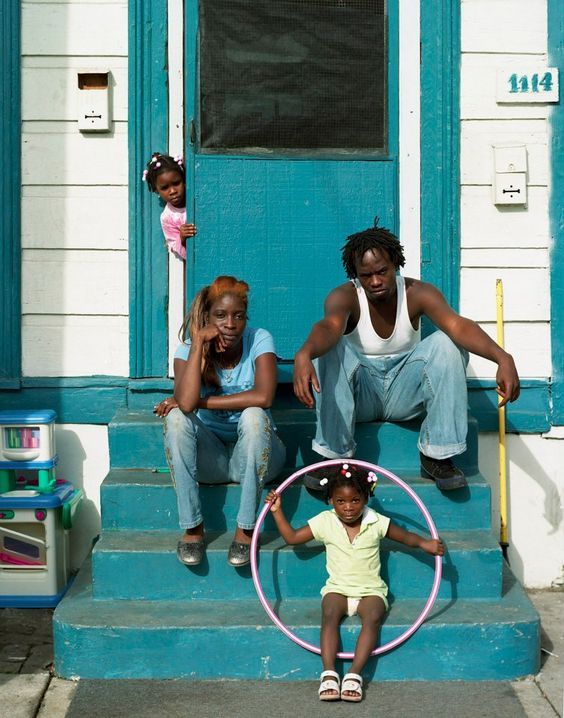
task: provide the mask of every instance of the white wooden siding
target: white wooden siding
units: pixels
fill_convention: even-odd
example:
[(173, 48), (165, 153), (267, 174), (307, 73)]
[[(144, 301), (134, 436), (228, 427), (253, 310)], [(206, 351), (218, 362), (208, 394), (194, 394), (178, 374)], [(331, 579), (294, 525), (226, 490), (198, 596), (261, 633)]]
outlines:
[(123, 185), (127, 183), (127, 125), (123, 123), (114, 123), (114, 129), (107, 133), (79, 133), (76, 122), (40, 122), (22, 122), (22, 142), (23, 146), (22, 167), (22, 180), (25, 185)]
[[(502, 278), (504, 289), (505, 346), (513, 354), (521, 377), (547, 377), (551, 375), (550, 336), (549, 214), (548, 209), (549, 179), (548, 124), (549, 106), (541, 104), (497, 104), (496, 99), (496, 77), (499, 69), (547, 65), (547, 13), (546, 0), (461, 0), (461, 31), (462, 47), (461, 70), (461, 280), (460, 305), (461, 313), (478, 321), (490, 336), (496, 337), (495, 287), (497, 278)], [(493, 161), (492, 146), (506, 143), (524, 144), (528, 152), (527, 206), (497, 207), (492, 202)], [(468, 375), (486, 378), (495, 377), (496, 365), (477, 357), (471, 357)]]
[(526, 209), (520, 206), (496, 207), (492, 201), (492, 185), (482, 186), (464, 185), (461, 189), (461, 228), (463, 249), (472, 247), (507, 248), (525, 247), (532, 248), (546, 248), (549, 244), (549, 222), (548, 187), (528, 187), (528, 200)]
[[(24, 0), (22, 7), (22, 340), (24, 375), (71, 376), (90, 374), (128, 375), (128, 275), (127, 250), (128, 233), (127, 156), (127, 1), (115, 0)], [(77, 72), (104, 70), (110, 71), (111, 131), (106, 133), (80, 133), (77, 126)]]
[(85, 69), (93, 68), (102, 70), (107, 69), (111, 71), (109, 76), (111, 109), (113, 119), (122, 122), (127, 120), (127, 58), (118, 56), (102, 57), (29, 56), (22, 59), (22, 117), (23, 121), (40, 120), (77, 121), (78, 80), (77, 73)]
[(511, 53), (530, 54), (546, 52), (547, 26), (546, 0), (461, 0), (461, 32), (462, 52), (495, 53)]
[[(506, 324), (504, 334), (506, 350), (513, 355), (520, 377), (539, 378), (549, 376), (551, 372), (550, 339), (550, 326), (548, 322), (518, 322)], [(495, 377), (497, 365), (485, 359), (471, 355), (468, 372), (468, 377), (491, 378)], [(496, 327), (495, 322), (480, 322), (481, 326), (492, 338), (496, 340)]]
[(496, 102), (496, 87), (498, 70), (537, 65), (541, 67), (547, 64), (547, 58), (545, 54), (532, 55), (514, 54), (499, 55), (491, 53), (485, 54), (475, 54), (467, 53), (462, 56), (461, 71), (461, 116), (465, 119), (545, 119), (548, 115), (549, 109), (547, 105), (539, 103), (527, 104), (505, 104)]
[(126, 250), (128, 238), (128, 199), (126, 186), (93, 186), (32, 185), (23, 187), (22, 198), (22, 245), (24, 249), (115, 249)]
[(529, 322), (549, 320), (549, 277), (547, 268), (509, 268), (505, 267), (491, 268), (483, 267), (479, 268), (463, 268), (461, 276), (461, 293), (460, 302), (462, 314), (470, 314), (477, 321), (495, 321), (496, 313), (495, 303), (496, 279), (499, 278), (503, 280), (505, 320), (509, 322), (524, 321)]
[(128, 364), (126, 348), (128, 341), (128, 317), (114, 316), (40, 315), (24, 315), (22, 325), (23, 371), (25, 376), (78, 376), (102, 374), (128, 376)]
[(127, 275), (127, 253), (120, 251), (51, 250), (32, 249), (22, 251), (23, 312), (27, 314), (78, 315), (117, 315), (128, 316), (128, 286), (121, 279)]
[(34, 2), (22, 2), (22, 54), (27, 55), (54, 55), (83, 56), (118, 55), (127, 56), (127, 2), (123, 0), (96, 2), (86, 2), (82, 0), (70, 0), (66, 2)]
[(548, 178), (548, 137), (546, 120), (467, 120), (463, 121), (461, 131), (461, 184), (491, 184), (493, 171), (493, 153), (492, 146), (505, 143), (526, 144), (528, 164), (528, 184), (546, 186)]

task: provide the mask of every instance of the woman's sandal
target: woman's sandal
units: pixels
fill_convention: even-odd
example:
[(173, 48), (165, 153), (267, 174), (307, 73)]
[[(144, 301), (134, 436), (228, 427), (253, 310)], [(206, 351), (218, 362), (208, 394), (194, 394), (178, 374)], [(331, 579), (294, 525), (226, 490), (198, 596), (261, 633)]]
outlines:
[[(352, 702), (361, 702), (363, 695), (363, 679), (359, 674), (353, 673), (347, 673), (343, 678), (341, 686), (341, 694), (340, 696), (342, 700)], [(345, 691), (354, 695), (344, 695)]]
[[(327, 670), (321, 673), (320, 678), (321, 681), (318, 692), (320, 701), (334, 701), (339, 700), (340, 696), (339, 689), (339, 676), (335, 671)], [(324, 694), (325, 692), (330, 690), (335, 692), (330, 694)]]

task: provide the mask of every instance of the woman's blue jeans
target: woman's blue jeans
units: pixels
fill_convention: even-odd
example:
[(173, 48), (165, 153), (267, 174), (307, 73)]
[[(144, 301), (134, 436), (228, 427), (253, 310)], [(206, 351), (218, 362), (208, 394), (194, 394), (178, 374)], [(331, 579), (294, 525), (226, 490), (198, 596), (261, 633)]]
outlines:
[(237, 521), (238, 526), (243, 529), (251, 529), (255, 527), (257, 509), (263, 485), (276, 477), (284, 465), (286, 449), (275, 432), (270, 417), (262, 408), (252, 407), (243, 410), (237, 426), (237, 442), (228, 444), (216, 436), (194, 413), (185, 414), (175, 407), (165, 418), (164, 427), (165, 451), (173, 482), (176, 488), (180, 528), (188, 529), (198, 526), (203, 520), (198, 483), (217, 484), (233, 482), (241, 484), (241, 495)]
[(467, 352), (456, 345), (442, 331), (437, 331), (417, 344), (411, 351), (394, 356), (369, 358), (359, 354), (343, 339), (330, 351), (314, 361), (322, 392), (316, 395), (317, 431), (311, 447), (319, 454), (330, 459), (352, 457), (355, 453), (354, 427), (356, 422), (382, 421), (406, 421), (426, 413), (421, 426), (418, 448), (425, 455), (440, 460), (465, 452), (466, 447), (467, 423), (467, 391), (466, 380)]

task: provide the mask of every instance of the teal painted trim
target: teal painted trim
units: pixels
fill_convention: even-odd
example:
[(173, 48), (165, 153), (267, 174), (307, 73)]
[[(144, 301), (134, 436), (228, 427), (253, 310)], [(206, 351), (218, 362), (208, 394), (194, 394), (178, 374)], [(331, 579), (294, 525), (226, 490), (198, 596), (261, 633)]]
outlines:
[(21, 370), (21, 211), (21, 79), (20, 65), (21, 61), (20, 2), (8, 0), (3, 2), (0, 14), (0, 35), (2, 39), (0, 54), (0, 90), (3, 101), (0, 113), (0, 144), (2, 148), (4, 171), (0, 173), (0, 196), (2, 200), (2, 210), (0, 214), (0, 335), (0, 389), (18, 389)]
[[(564, 163), (562, 159), (564, 155), (564, 91), (560, 86), (560, 101), (551, 108), (550, 118), (551, 134), (550, 146), (551, 160), (551, 192), (549, 209), (550, 215), (551, 244), (550, 263), (551, 291), (551, 337), (553, 384), (552, 401), (552, 421), (554, 425), (564, 425)], [(548, 58), (549, 66), (559, 67), (561, 84), (564, 73), (564, 5), (561, 0), (548, 0)]]
[(457, 310), (459, 305), (460, 222), (460, 183), (459, 170), (460, 160), (459, 137), (460, 35), (460, 0), (421, 0), (421, 277), (439, 288), (451, 306)]
[(132, 377), (165, 376), (168, 369), (168, 329), (167, 325), (168, 293), (168, 260), (160, 225), (161, 206), (156, 195), (152, 195), (141, 180), (143, 170), (153, 151), (166, 152), (168, 147), (168, 119), (167, 0), (129, 0), (129, 101), (128, 122), (129, 144), (129, 238), (130, 338), (130, 373)]
[[(66, 378), (38, 377), (23, 379), (21, 389), (14, 391), (0, 390), (0, 410), (28, 409), (33, 410), (50, 408), (57, 412), (57, 423), (98, 424), (108, 424), (119, 409), (148, 412), (157, 401), (172, 393), (173, 383), (168, 379), (131, 381), (126, 377), (99, 376)], [(518, 433), (540, 433), (550, 430), (550, 413), (551, 387), (548, 380), (523, 380), (521, 397), (507, 408), (507, 431)], [(482, 380), (468, 379), (470, 413), (478, 420), (480, 431), (497, 431), (497, 406), (493, 380)], [(291, 365), (286, 364), (279, 367), (279, 378), (280, 384), (275, 405), (280, 410), (298, 408), (298, 404), (287, 384), (291, 379)]]
[[(515, 403), (508, 404), (506, 410), (506, 431), (513, 433), (541, 433), (546, 432), (550, 429), (551, 403), (551, 386), (548, 380), (524, 379), (521, 383), (521, 395)], [(468, 400), (470, 413), (477, 419), (480, 431), (498, 431), (498, 417), (496, 385), (494, 380), (468, 379)]]
[[(187, 219), (194, 221), (196, 216), (195, 195), (195, 156), (197, 139), (200, 135), (199, 129), (200, 125), (199, 108), (199, 86), (197, 65), (199, 16), (197, 0), (185, 0), (184, 66), (185, 90), (184, 94), (186, 127), (185, 160), (187, 184), (186, 189)], [(192, 302), (197, 290), (195, 283), (195, 245), (197, 237), (186, 239), (186, 276), (185, 281), (187, 305)]]
[[(397, 159), (399, 152), (399, 15), (398, 0), (388, 2), (388, 125), (388, 152), (387, 154), (389, 159)], [(397, 227), (394, 231), (398, 231)]]

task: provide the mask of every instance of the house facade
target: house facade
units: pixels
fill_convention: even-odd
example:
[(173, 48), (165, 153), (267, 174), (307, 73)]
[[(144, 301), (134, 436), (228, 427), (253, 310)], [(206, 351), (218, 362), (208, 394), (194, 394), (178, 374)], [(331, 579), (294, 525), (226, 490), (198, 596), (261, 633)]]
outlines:
[[(564, 279), (564, 112), (557, 88), (564, 57), (564, 9), (558, 0), (327, 0), (323, 3), (198, 0), (4, 1), (0, 21), (5, 39), (1, 130), (4, 162), (1, 258), (2, 286), (0, 368), (0, 408), (55, 408), (60, 475), (84, 489), (87, 501), (73, 535), (73, 563), (79, 567), (99, 529), (99, 487), (109, 469), (108, 425), (120, 407), (145, 408), (171, 390), (170, 361), (186, 299), (217, 274), (231, 273), (246, 279), (252, 287), (253, 320), (271, 330), (277, 342), (281, 382), (290, 381), (291, 359), (331, 287), (344, 280), (338, 255), (345, 236), (379, 221), (398, 232), (408, 259), (406, 273), (436, 283), (452, 305), (496, 337), (496, 279), (504, 280), (505, 347), (513, 354), (522, 380), (522, 397), (507, 409), (509, 561), (526, 587), (550, 587), (564, 583)], [(186, 155), (189, 212), (199, 228), (185, 266), (165, 253), (159, 224), (160, 204), (140, 180), (145, 164), (154, 150)], [(498, 443), (494, 364), (472, 356), (468, 373), (470, 409), (480, 425), (480, 468), (498, 497)], [(90, 79), (107, 77), (108, 130), (80, 129), (79, 110)], [(331, 40), (333, 54), (317, 52), (316, 33)], [(379, 37), (378, 52), (361, 54), (366, 37)], [(495, 203), (503, 191), (524, 202)], [(313, 77), (329, 77), (321, 98)]]

